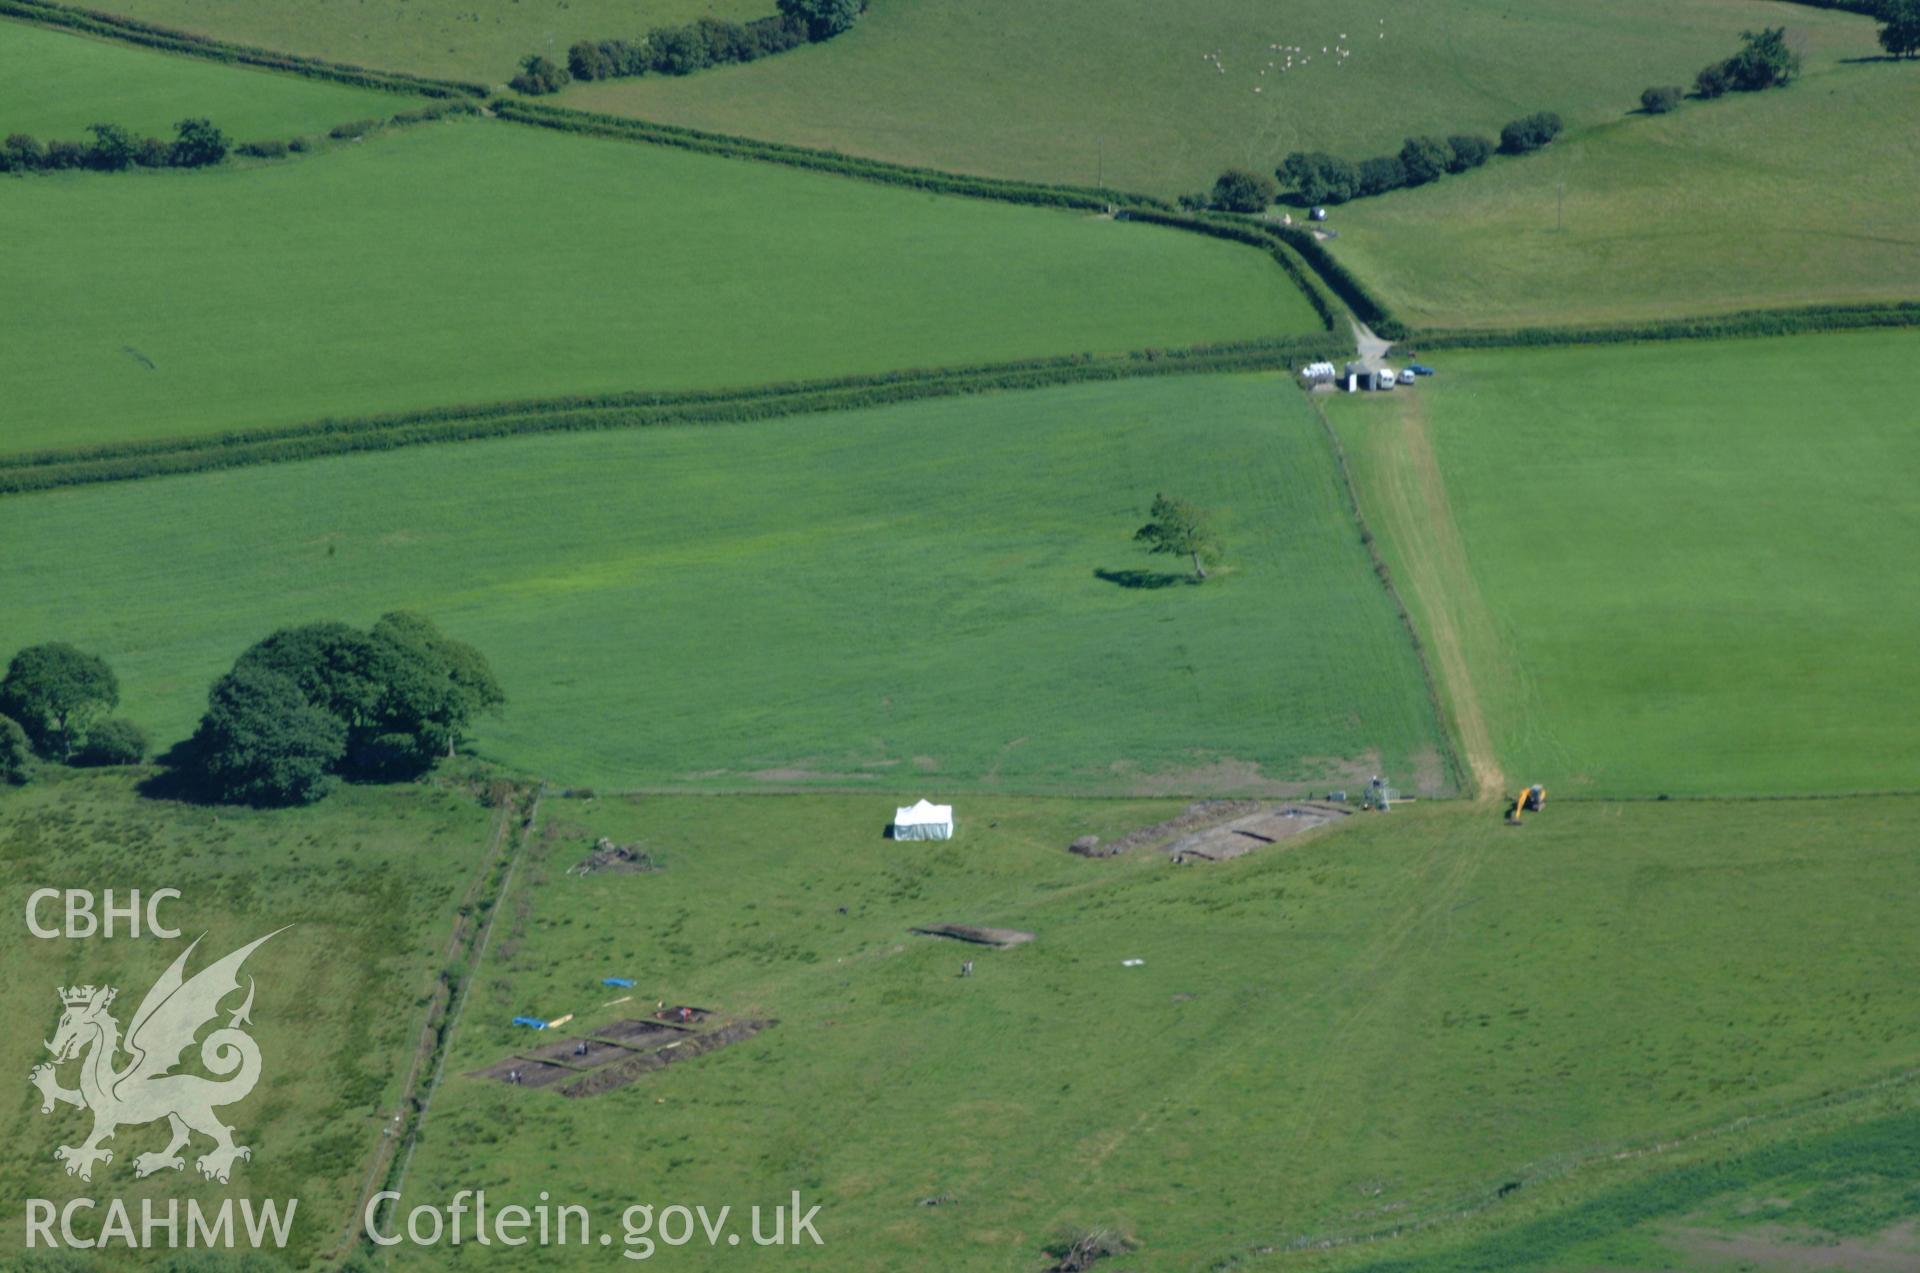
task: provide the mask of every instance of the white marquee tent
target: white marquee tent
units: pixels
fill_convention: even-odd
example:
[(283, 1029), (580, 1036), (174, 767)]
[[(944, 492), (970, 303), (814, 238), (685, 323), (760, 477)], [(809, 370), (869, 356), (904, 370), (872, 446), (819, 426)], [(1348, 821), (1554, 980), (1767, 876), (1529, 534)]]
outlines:
[(892, 828), (894, 840), (949, 840), (953, 834), (953, 813), (951, 805), (936, 805), (922, 799), (912, 806), (897, 808)]

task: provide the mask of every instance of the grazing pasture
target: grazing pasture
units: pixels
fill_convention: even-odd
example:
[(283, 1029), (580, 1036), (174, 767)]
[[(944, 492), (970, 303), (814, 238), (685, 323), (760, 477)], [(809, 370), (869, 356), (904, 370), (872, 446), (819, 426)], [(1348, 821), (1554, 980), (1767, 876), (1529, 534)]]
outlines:
[(174, 123), (185, 117), (208, 117), (234, 140), (282, 139), (323, 132), (335, 124), (368, 117), (386, 117), (415, 103), (402, 95), (241, 67), (219, 65), (0, 18), (0, 136), (22, 131), (42, 139), (91, 140), (85, 129), (96, 122), (119, 123), (134, 133), (172, 140)]
[(268, 167), (116, 176), (65, 174), (7, 186), (8, 216), (40, 228), (62, 268), (49, 271), (45, 255), (13, 253), (0, 260), (0, 381), (8, 384), (0, 441), (9, 450), (188, 435), (410, 408), (614, 390), (731, 387), (819, 376), (1261, 338), (1321, 330), (1306, 297), (1271, 259), (1243, 245), (1085, 215), (925, 194), (767, 165), (474, 120), (448, 120)]
[[(515, 768), (596, 787), (877, 785), (916, 773), (958, 788), (1151, 794), (1357, 785), (1382, 766), (1405, 789), (1448, 785), (1415, 654), (1360, 546), (1321, 430), (1283, 376), (1171, 377), (952, 399), (756, 423), (477, 442), (7, 498), (0, 505), (9, 566), (0, 608), (0, 649), (58, 636), (106, 654), (120, 671), (128, 712), (168, 741), (190, 731), (210, 681), (246, 646), (277, 625), (331, 618), (363, 623), (394, 607), (419, 609), (490, 656), (511, 703), (478, 731), (481, 753)], [(1185, 559), (1145, 554), (1130, 538), (1163, 488), (1213, 512), (1228, 555), (1213, 580), (1185, 584)]]
[[(1752, 795), (1913, 789), (1920, 760), (1912, 726), (1920, 696), (1908, 671), (1920, 600), (1891, 582), (1903, 575), (1920, 527), (1910, 476), (1920, 468), (1920, 437), (1909, 425), (1920, 332), (1890, 332), (1627, 346), (1435, 353), (1440, 375), (1415, 390), (1330, 404), (1354, 464), (1364, 507), (1435, 648), (1457, 645), (1461, 659), (1439, 658), (1462, 729), (1478, 716), (1506, 777), (1577, 795)], [(1461, 707), (1461, 676), (1477, 709)]]
[(578, 37), (635, 36), (647, 28), (710, 16), (744, 21), (773, 11), (773, 0), (592, 0), (410, 0), (397, 4), (349, 3), (339, 0), (318, 3), (260, 3), (256, 0), (113, 0), (108, 11), (202, 35), (361, 66), (504, 86), (524, 56), (552, 48), (559, 56)]
[(1817, 53), (1875, 51), (1872, 24), (1859, 16), (1754, 0), (1620, 0), (1600, 6), (1578, 0), (1544, 0), (1517, 7), (1506, 0), (1378, 0), (1363, 7), (1335, 0), (1300, 0), (1281, 6), (1247, 0), (1067, 0), (1037, 7), (1022, 0), (874, 0), (866, 16), (844, 37), (762, 62), (678, 79), (655, 78), (576, 85), (557, 99), (567, 105), (955, 170), (1034, 180), (1108, 184), (1165, 196), (1204, 189), (1228, 165), (1271, 170), (1289, 150), (1322, 149), (1358, 156), (1397, 149), (1407, 134), (1497, 130), (1516, 115), (1552, 108), (1574, 124), (1609, 120), (1633, 107), (1647, 83), (1689, 79), (1702, 64), (1732, 52), (1742, 28), (1785, 22)]
[(1447, 327), (1607, 322), (1754, 308), (1920, 298), (1920, 128), (1920, 76), (1910, 64), (1876, 63), (1822, 67), (1787, 89), (1684, 104), (1670, 115), (1625, 118), (1572, 132), (1538, 155), (1495, 162), (1469, 176), (1360, 201), (1337, 210), (1337, 257), (1357, 272), (1409, 323)]
[[(195, 1197), (208, 1206), (223, 1192), (201, 1180), (192, 1161), (212, 1144), (196, 1136), (183, 1169), (135, 1180), (134, 1158), (166, 1145), (166, 1124), (122, 1126), (111, 1142), (113, 1162), (96, 1166), (91, 1184), (63, 1175), (53, 1148), (80, 1143), (92, 1121), (86, 1112), (62, 1105), (48, 1116), (25, 1081), (61, 1015), (61, 986), (110, 984), (120, 992), (111, 1012), (125, 1030), (149, 988), (191, 941), (204, 935), (187, 975), (283, 925), (293, 925), (247, 958), (242, 974), (256, 983), (250, 1032), (260, 1048), (262, 1078), (250, 1098), (217, 1110), (254, 1155), (233, 1169), (234, 1196), (299, 1200), (286, 1256), (297, 1265), (339, 1246), (370, 1160), (395, 1112), (453, 931), (454, 907), (479, 872), (496, 820), (471, 794), (435, 786), (348, 789), (310, 810), (268, 812), (199, 808), (136, 795), (136, 771), (50, 774), (25, 789), (0, 788), (0, 889), (14, 914), (0, 932), (0, 1004), (10, 1025), (4, 1068), (21, 1086), (0, 1112), (0, 1133), (11, 1150), (0, 1162), (0, 1185), (14, 1198), (123, 1197), (138, 1222), (140, 1200)], [(183, 933), (178, 941), (128, 936), (122, 919), (114, 937), (47, 941), (29, 935), (22, 917), (29, 892), (43, 886), (117, 892), (177, 888), (182, 896), (161, 904), (160, 919)], [(21, 1208), (10, 1208), (0, 1220), (0, 1241), (17, 1253), (24, 1240)], [(42, 922), (60, 923), (58, 902), (41, 907)], [(59, 1072), (63, 1087), (75, 1084), (76, 1067)]]
[[(1920, 802), (1905, 798), (1766, 804), (1556, 804), (1515, 831), (1486, 806), (1413, 805), (1218, 866), (1174, 867), (1156, 853), (1090, 861), (1064, 852), (1068, 840), (1159, 820), (1167, 803), (959, 798), (955, 840), (896, 844), (879, 836), (895, 803), (945, 791), (935, 775), (859, 796), (545, 800), (533, 858), (516, 875), (405, 1188), (421, 1201), (485, 1186), (494, 1205), (551, 1196), (586, 1205), (619, 1242), (619, 1211), (633, 1202), (768, 1205), (800, 1189), (826, 1242), (780, 1252), (801, 1269), (1021, 1269), (1064, 1226), (1117, 1226), (1142, 1243), (1126, 1268), (1191, 1271), (1277, 1247), (1433, 1223), (1413, 1236), (1366, 1241), (1321, 1256), (1333, 1268), (1404, 1257), (1394, 1268), (1585, 1267), (1564, 1256), (1597, 1222), (1580, 1207), (1605, 1198), (1598, 1222), (1627, 1230), (1690, 1198), (1682, 1169), (1737, 1163), (1751, 1151), (1917, 1109), (1911, 1081), (1864, 1100), (1844, 1096), (1911, 1065), (1920, 936), (1904, 911), (1919, 877)], [(780, 1023), (751, 1039), (582, 1102), (468, 1075), (529, 1043), (509, 1017), (576, 1012), (581, 1030), (650, 1011), (659, 999)], [(567, 875), (599, 835), (642, 846), (665, 866), (654, 873)], [(952, 921), (1021, 929), (1036, 939), (1004, 952), (909, 934), (910, 927)], [(1529, 1262), (1443, 1263), (1458, 1245), (1492, 1236)], [(605, 1252), (555, 1247), (544, 1253), (557, 1268), (593, 1267)], [(732, 1266), (699, 1243), (667, 1253), (692, 1268)], [(497, 1253), (468, 1248), (466, 1258), (502, 1268)], [(634, 978), (631, 991), (598, 985), (609, 974)]]

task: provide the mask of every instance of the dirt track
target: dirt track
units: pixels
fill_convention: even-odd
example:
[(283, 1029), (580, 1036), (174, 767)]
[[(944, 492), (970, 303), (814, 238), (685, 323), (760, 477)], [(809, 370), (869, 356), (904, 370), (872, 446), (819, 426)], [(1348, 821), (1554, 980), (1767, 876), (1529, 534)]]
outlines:
[(1427, 409), (1418, 392), (1395, 396), (1398, 428), (1390, 451), (1398, 462), (1379, 466), (1383, 477), (1377, 495), (1386, 502), (1379, 519), (1391, 527), (1403, 568), (1399, 586), (1407, 590), (1426, 626), (1426, 634), (1437, 672), (1451, 707), (1464, 758), (1480, 800), (1498, 799), (1509, 783), (1498, 762), (1491, 733), (1465, 653), (1468, 638), (1480, 649), (1498, 651), (1501, 647), (1493, 621), (1475, 580), (1453, 515), (1431, 439)]

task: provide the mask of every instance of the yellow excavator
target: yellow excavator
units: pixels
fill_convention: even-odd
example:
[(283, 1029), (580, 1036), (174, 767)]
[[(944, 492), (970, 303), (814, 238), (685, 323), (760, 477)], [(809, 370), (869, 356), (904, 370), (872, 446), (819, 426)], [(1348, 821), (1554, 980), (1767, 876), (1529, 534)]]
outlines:
[(1513, 799), (1505, 814), (1505, 819), (1508, 825), (1521, 825), (1524, 813), (1539, 812), (1545, 807), (1546, 791), (1543, 785), (1536, 784), (1522, 789)]

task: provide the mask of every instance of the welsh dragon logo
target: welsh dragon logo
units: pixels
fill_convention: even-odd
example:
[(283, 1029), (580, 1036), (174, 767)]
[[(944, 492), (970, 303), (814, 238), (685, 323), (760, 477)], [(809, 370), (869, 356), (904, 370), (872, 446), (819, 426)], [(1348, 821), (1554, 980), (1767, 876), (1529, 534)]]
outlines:
[[(123, 1043), (118, 1022), (108, 1011), (118, 992), (114, 987), (87, 985), (61, 989), (64, 1011), (53, 1039), (45, 1044), (55, 1059), (34, 1067), (28, 1079), (43, 1095), (42, 1113), (52, 1113), (57, 1103), (92, 1110), (95, 1126), (82, 1145), (57, 1147), (53, 1155), (66, 1163), (66, 1173), (90, 1181), (95, 1163), (112, 1161), (114, 1151), (101, 1147), (120, 1127), (168, 1120), (171, 1139), (162, 1151), (141, 1153), (134, 1161), (136, 1177), (185, 1166), (179, 1152), (196, 1132), (213, 1140), (214, 1146), (194, 1164), (204, 1177), (225, 1184), (236, 1160), (252, 1157), (250, 1149), (233, 1142), (233, 1129), (220, 1121), (213, 1109), (244, 1099), (256, 1086), (262, 1069), (257, 1043), (239, 1027), (248, 1023), (255, 990), (249, 976), (245, 1000), (199, 1044), (201, 1063), (220, 1080), (171, 1072), (202, 1028), (218, 1015), (221, 1001), (240, 989), (238, 973), (247, 956), (282, 929), (255, 940), (187, 979), (183, 970), (199, 939), (189, 945), (149, 990), (131, 1020)], [(77, 1090), (60, 1086), (56, 1068), (76, 1059), (81, 1063)], [(115, 1066), (122, 1050), (131, 1058), (121, 1068)]]

